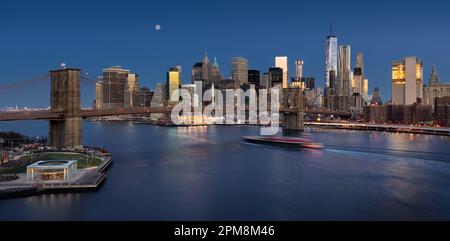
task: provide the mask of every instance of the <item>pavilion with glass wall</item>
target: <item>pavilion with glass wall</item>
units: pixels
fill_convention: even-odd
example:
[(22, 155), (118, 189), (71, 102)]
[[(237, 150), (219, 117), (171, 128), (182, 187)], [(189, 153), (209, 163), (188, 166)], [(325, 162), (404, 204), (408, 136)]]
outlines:
[(62, 181), (71, 179), (74, 175), (77, 169), (77, 160), (46, 160), (44, 161), (39, 161), (31, 165), (27, 166), (27, 181)]

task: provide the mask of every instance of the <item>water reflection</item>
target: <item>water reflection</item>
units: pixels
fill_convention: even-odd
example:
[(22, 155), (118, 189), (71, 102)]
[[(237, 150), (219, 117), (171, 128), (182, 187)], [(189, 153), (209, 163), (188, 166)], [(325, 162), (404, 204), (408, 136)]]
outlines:
[[(288, 133), (293, 136), (305, 136), (325, 145), (325, 150), (296, 150), (246, 144), (241, 141), (242, 136), (259, 134), (259, 127), (219, 126), (170, 128), (124, 123), (96, 123), (84, 122), (84, 143), (88, 145), (99, 145), (112, 151), (114, 158), (114, 164), (102, 189), (97, 192), (72, 194), (57, 194), (18, 199), (0, 201), (0, 220), (230, 220), (371, 220), (450, 219), (450, 163), (449, 138), (437, 136), (409, 135), (395, 133), (310, 129), (302, 133)], [(47, 122), (29, 122), (25, 123), (9, 123), (1, 128), (13, 128), (19, 126), (25, 134), (45, 135)]]

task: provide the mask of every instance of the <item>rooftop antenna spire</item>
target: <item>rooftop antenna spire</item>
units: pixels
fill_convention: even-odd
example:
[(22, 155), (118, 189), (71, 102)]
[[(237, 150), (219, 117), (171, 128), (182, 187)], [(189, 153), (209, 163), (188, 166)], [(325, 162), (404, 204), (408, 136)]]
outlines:
[(332, 13), (330, 16), (330, 36), (333, 36), (333, 19), (334, 15)]

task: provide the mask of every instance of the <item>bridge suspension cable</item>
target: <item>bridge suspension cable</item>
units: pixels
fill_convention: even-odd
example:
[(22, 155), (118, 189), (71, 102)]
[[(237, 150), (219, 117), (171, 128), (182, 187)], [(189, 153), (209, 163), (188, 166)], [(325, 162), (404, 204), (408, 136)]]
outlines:
[(36, 83), (40, 83), (45, 81), (49, 81), (50, 80), (50, 76), (47, 72), (46, 74), (40, 75), (33, 78), (27, 80), (23, 80), (12, 83), (0, 84), (0, 91), (3, 91), (21, 87), (32, 84)]
[[(81, 82), (86, 83), (94, 85), (98, 83), (98, 81), (90, 78), (84, 75), (81, 75), (80, 77), (80, 81), (83, 81)], [(115, 91), (127, 91), (127, 89), (125, 88), (121, 88), (117, 86), (112, 85), (108, 85), (107, 89), (110, 91), (112, 90)]]
[(80, 81), (81, 81), (85, 83), (94, 84), (94, 85), (99, 81), (90, 78), (85, 75), (81, 75), (80, 77)]

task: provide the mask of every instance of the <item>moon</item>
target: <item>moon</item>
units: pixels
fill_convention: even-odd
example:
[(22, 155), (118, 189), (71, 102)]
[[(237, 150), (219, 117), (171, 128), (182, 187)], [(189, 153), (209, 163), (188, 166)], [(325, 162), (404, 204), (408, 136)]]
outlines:
[(159, 31), (161, 29), (161, 25), (159, 24), (158, 24), (154, 26), (155, 30)]

